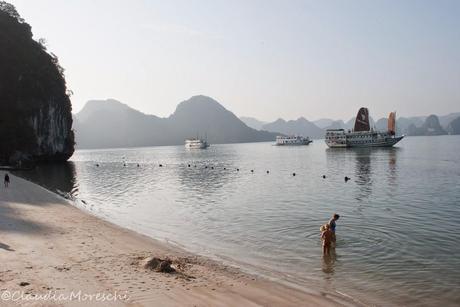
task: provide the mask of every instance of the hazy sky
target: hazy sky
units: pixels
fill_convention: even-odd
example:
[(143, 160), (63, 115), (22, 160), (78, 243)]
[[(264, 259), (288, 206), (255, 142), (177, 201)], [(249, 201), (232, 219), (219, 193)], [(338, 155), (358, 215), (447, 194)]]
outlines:
[(303, 116), (311, 120), (327, 117), (348, 119), (354, 115), (360, 106), (369, 106), (372, 116), (379, 118), (396, 109), (399, 116), (437, 114), (441, 115), (460, 110), (460, 1), (375, 1), (371, 0), (359, 1), (253, 1), (249, 0), (171, 1), (18, 0), (10, 1), (32, 27), (35, 38), (46, 38), (50, 51), (56, 54), (65, 70), (68, 86), (74, 93), (72, 100), (74, 112), (79, 111), (88, 99), (114, 98), (146, 113), (169, 117), (177, 104), (193, 95), (202, 94), (213, 97), (239, 116), (253, 116), (262, 120), (273, 120), (279, 117), (291, 119)]

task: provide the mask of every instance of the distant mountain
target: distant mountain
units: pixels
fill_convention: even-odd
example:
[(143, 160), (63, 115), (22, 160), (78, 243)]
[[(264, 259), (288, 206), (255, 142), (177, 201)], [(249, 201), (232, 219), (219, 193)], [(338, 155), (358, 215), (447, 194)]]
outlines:
[(410, 134), (409, 131), (409, 127), (411, 126), (418, 127), (424, 124), (426, 117), (423, 117), (419, 116), (420, 117), (411, 117), (405, 118), (407, 117), (401, 117), (397, 118), (397, 130), (398, 134)]
[(289, 135), (299, 135), (308, 136), (312, 138), (324, 138), (324, 130), (320, 128), (313, 123), (307, 120), (303, 117), (298, 118), (300, 119), (286, 121), (282, 119), (279, 119), (272, 123), (267, 124), (263, 125), (263, 129), (269, 131), (276, 132)]
[(459, 117), (460, 117), (460, 112), (455, 112), (457, 113), (451, 113), (447, 115), (441, 116), (439, 116), (439, 120), (442, 127), (447, 128), (448, 126), (451, 122)]
[(268, 123), (264, 122), (252, 117), (245, 117), (243, 116), (238, 118), (244, 122), (247, 126), (257, 130), (262, 130), (263, 125), (267, 124)]
[(325, 127), (324, 126), (324, 130), (331, 129), (345, 129), (346, 126), (344, 122), (342, 121), (344, 120), (336, 120), (338, 121), (333, 121), (329, 126)]
[(331, 126), (335, 121), (331, 119), (325, 118), (321, 118), (323, 119), (316, 120), (312, 122), (318, 127), (322, 129), (326, 129), (324, 128)]
[(447, 132), (450, 134), (460, 134), (460, 116), (450, 122), (447, 127)]
[(431, 115), (426, 118), (426, 119), (421, 127), (416, 127), (413, 123), (408, 127), (407, 131), (408, 135), (413, 135), (415, 136), (420, 135), (444, 135), (448, 133), (444, 130), (440, 124), (439, 118), (435, 115)]
[(194, 96), (188, 100), (180, 103), (173, 114), (167, 118), (162, 118), (152, 115), (146, 115), (114, 99), (88, 101), (84, 108), (75, 115), (76, 120), (74, 128), (76, 135), (77, 148), (104, 148), (167, 145), (178, 145), (183, 144), (185, 139), (197, 136), (206, 136), (211, 144), (224, 143), (271, 141), (275, 140), (276, 134), (265, 131), (259, 131), (247, 126), (231, 112), (226, 109), (216, 101), (206, 96)]
[(388, 129), (388, 118), (381, 118), (375, 122), (375, 127), (377, 130), (384, 131)]

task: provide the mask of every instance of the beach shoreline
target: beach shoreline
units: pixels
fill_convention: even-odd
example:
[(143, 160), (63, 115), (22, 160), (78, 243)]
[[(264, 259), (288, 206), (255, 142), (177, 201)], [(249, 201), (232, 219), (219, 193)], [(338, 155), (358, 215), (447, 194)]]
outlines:
[[(280, 283), (245, 273), (240, 270), (183, 250), (179, 248), (113, 224), (72, 205), (68, 200), (38, 185), (10, 174), (12, 182), (9, 188), (0, 187), (0, 251), (4, 263), (0, 283), (2, 295), (0, 305), (10, 305), (12, 300), (5, 292), (11, 296), (16, 293), (17, 303), (36, 306), (62, 305), (71, 306), (82, 304), (88, 305), (149, 306), (231, 306), (351, 306), (359, 304), (347, 297), (330, 293), (322, 293), (309, 289), (296, 289)], [(176, 273), (163, 273), (144, 268), (142, 264), (150, 257), (171, 260)], [(0, 172), (1, 179), (5, 172)]]

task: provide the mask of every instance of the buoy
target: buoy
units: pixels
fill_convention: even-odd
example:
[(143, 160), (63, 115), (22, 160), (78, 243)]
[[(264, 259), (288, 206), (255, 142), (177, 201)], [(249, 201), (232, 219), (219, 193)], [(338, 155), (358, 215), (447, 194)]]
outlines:
[(99, 164), (96, 164), (96, 167), (99, 167)]
[(140, 167), (139, 163), (138, 165), (137, 163), (137, 167)]
[(159, 167), (162, 167), (164, 165), (160, 164), (159, 163)]
[(126, 163), (124, 163), (124, 166), (126, 166)]
[(209, 168), (207, 167), (209, 166), (205, 166), (205, 169)]
[(238, 171), (239, 171), (239, 168), (235, 169)]
[(323, 175), (322, 178), (325, 179), (326, 177), (326, 175)]
[(292, 176), (296, 176), (296, 173), (292, 173)]
[(211, 167), (211, 169), (214, 169), (214, 167)]
[(225, 166), (224, 169), (225, 170), (226, 170)]
[(189, 165), (188, 163), (188, 167), (191, 167), (190, 163)]
[(266, 173), (269, 174), (269, 170), (267, 170)]
[(344, 178), (345, 182), (350, 181), (348, 180), (352, 179), (346, 176)]
[(253, 173), (255, 171), (251, 169), (251, 173)]

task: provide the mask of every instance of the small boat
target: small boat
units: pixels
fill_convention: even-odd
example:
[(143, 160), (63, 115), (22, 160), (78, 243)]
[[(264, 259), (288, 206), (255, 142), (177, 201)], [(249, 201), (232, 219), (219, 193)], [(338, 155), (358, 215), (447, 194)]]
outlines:
[(331, 148), (367, 147), (390, 147), (394, 145), (404, 138), (404, 135), (400, 136), (396, 136), (396, 112), (391, 112), (388, 119), (388, 131), (378, 131), (370, 127), (369, 120), (369, 112), (367, 108), (362, 107), (358, 112), (355, 122), (354, 129), (346, 131), (345, 129), (329, 129), (326, 131), (325, 142)]
[(290, 146), (307, 145), (311, 143), (312, 141), (308, 138), (310, 137), (296, 136), (277, 136), (275, 145), (280, 146)]
[(194, 139), (189, 139), (185, 140), (185, 148), (190, 149), (205, 149), (209, 147), (210, 146), (208, 142), (205, 140), (204, 140), (197, 138), (192, 138)]

